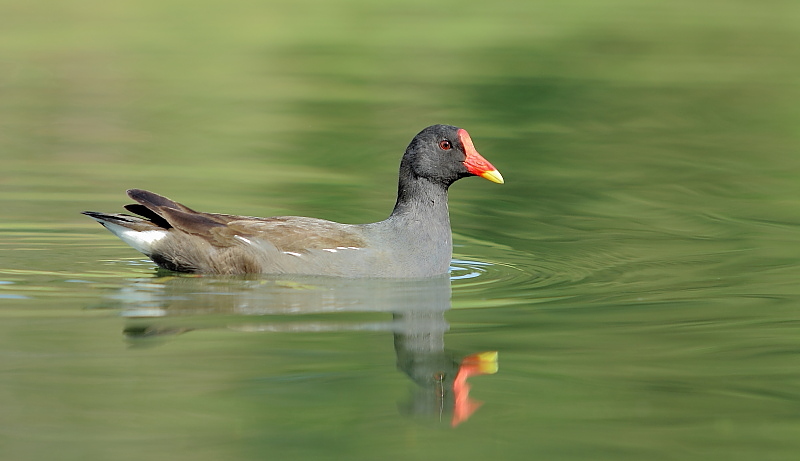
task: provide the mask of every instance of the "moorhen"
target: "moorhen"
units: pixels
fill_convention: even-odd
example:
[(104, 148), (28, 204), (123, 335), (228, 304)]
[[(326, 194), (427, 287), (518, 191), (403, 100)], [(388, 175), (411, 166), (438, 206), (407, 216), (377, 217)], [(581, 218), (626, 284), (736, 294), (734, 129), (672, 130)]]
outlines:
[(400, 164), (398, 195), (394, 209), (388, 218), (380, 222), (353, 225), (306, 217), (282, 216), (263, 218), (199, 212), (152, 192), (138, 189), (127, 190), (127, 195), (138, 203), (125, 206), (127, 210), (142, 217), (125, 214), (110, 214), (88, 211), (82, 213), (93, 218), (133, 248), (145, 254), (159, 266), (172, 271), (211, 274), (243, 274), (247, 273), (320, 275), (350, 277), (426, 277), (447, 274), (452, 254), (452, 241), (447, 202), (447, 187), (460, 178), (475, 175), (503, 184), (502, 175), (477, 152), (467, 130), (447, 125), (432, 125), (417, 134), (407, 148)]

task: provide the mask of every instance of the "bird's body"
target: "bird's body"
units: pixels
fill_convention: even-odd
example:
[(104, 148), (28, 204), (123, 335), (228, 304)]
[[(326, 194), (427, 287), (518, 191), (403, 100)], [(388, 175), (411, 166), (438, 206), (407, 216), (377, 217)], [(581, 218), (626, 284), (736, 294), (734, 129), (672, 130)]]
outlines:
[(323, 275), (347, 277), (428, 277), (447, 273), (452, 255), (452, 241), (447, 202), (447, 187), (463, 176), (478, 175), (502, 184), (502, 177), (475, 149), (466, 131), (452, 126), (435, 125), (425, 129), (412, 140), (401, 163), (397, 202), (391, 215), (385, 220), (367, 224), (344, 224), (315, 218), (288, 216), (262, 218), (199, 212), (152, 192), (130, 189), (127, 194), (138, 203), (125, 207), (139, 216), (85, 212), (135, 249), (145, 254), (163, 268), (174, 271), (213, 274), (242, 274), (247, 273)]

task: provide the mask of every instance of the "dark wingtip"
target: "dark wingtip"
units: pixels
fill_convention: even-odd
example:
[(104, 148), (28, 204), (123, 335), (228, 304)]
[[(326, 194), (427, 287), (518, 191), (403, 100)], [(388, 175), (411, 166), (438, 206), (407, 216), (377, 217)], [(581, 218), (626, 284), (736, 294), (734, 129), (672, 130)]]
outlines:
[(126, 190), (126, 194), (131, 198), (135, 200), (139, 197), (150, 193), (147, 190), (133, 188), (131, 189)]
[(166, 229), (173, 228), (166, 219), (152, 210), (143, 205), (139, 204), (129, 204), (124, 206), (125, 209), (135, 214), (143, 217), (149, 220), (160, 227)]
[(195, 213), (195, 211), (179, 203), (175, 202), (168, 198), (163, 196), (146, 190), (138, 189), (130, 189), (126, 191), (128, 196), (134, 200), (155, 212), (161, 214), (157, 209), (160, 208), (169, 208), (175, 210), (193, 213)]
[(88, 216), (96, 221), (105, 227), (106, 223), (112, 221), (112, 217), (104, 213), (91, 211), (84, 211), (80, 213)]

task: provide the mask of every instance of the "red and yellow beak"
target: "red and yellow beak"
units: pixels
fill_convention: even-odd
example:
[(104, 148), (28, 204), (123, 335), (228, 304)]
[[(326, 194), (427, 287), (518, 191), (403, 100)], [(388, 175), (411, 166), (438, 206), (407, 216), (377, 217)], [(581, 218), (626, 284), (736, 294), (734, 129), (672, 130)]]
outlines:
[(499, 171), (489, 162), (477, 152), (469, 134), (463, 129), (458, 129), (458, 135), (460, 140), (465, 149), (466, 157), (464, 164), (469, 172), (475, 175), (480, 176), (495, 183), (504, 184), (503, 178)]

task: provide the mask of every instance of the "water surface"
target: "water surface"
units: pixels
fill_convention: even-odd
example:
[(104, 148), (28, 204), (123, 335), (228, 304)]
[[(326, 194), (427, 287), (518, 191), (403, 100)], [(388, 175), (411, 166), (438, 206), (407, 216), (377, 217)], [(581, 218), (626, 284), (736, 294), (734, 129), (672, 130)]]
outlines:
[[(237, 3), (130, 2), (102, 4), (87, 0), (62, 4), (0, 5), (0, 210), (0, 458), (5, 459), (450, 459), (795, 459), (800, 447), (800, 316), (797, 309), (800, 242), (800, 160), (798, 153), (797, 6), (792, 2), (538, 2), (349, 2)], [(450, 277), (425, 281), (355, 281), (286, 277), (192, 277), (163, 273), (79, 211), (121, 211), (126, 187), (148, 188), (202, 210), (261, 216), (295, 214), (355, 223), (382, 220), (392, 208), (399, 157), (412, 135), (433, 122), (466, 127), (478, 148), (507, 178), (502, 187), (473, 177), (454, 184), (449, 195), (455, 250)], [(465, 359), (486, 351), (498, 351), (498, 372), (470, 375), (468, 395), (452, 391)]]

